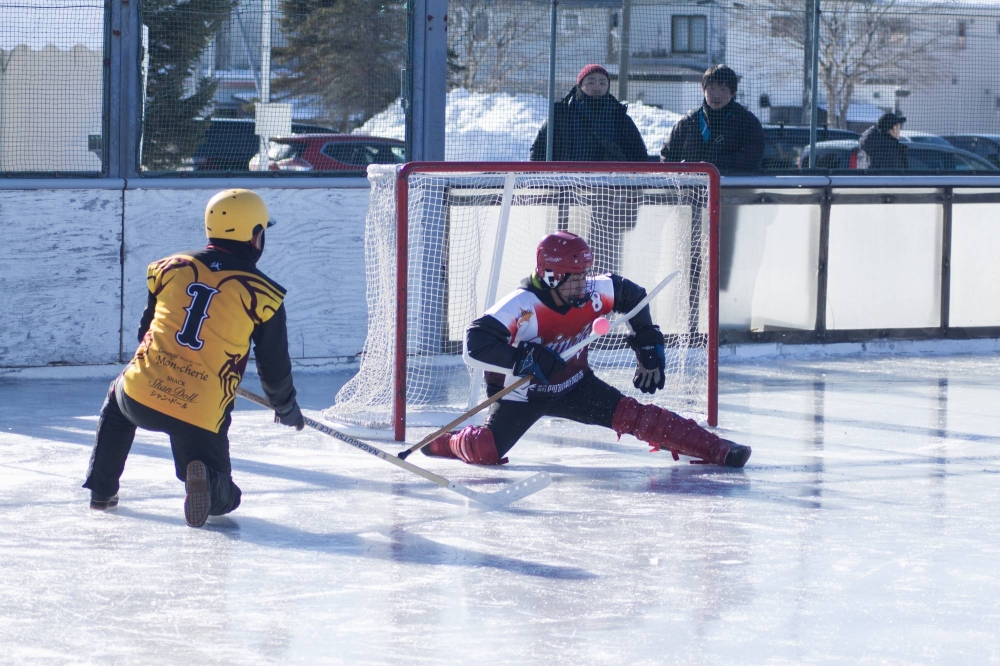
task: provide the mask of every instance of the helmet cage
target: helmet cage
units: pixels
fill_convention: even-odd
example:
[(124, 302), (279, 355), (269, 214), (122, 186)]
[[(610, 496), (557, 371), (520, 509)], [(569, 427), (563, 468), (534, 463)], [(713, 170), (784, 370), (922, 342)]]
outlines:
[(582, 307), (589, 303), (596, 289), (596, 274), (592, 266), (582, 271), (572, 271), (560, 273), (556, 273), (549, 269), (545, 270), (539, 277), (542, 282), (552, 290), (557, 290), (564, 285), (571, 275), (583, 274), (585, 278), (585, 285), (583, 293), (577, 296), (566, 296), (559, 292), (559, 296), (571, 306), (577, 308)]
[(580, 307), (590, 301), (595, 288), (593, 267), (594, 261), (593, 252), (584, 239), (577, 235), (566, 231), (559, 231), (542, 239), (536, 250), (536, 274), (541, 282), (551, 289), (557, 290), (574, 274), (584, 274), (586, 283), (583, 294), (569, 298), (559, 294), (566, 302), (575, 307)]

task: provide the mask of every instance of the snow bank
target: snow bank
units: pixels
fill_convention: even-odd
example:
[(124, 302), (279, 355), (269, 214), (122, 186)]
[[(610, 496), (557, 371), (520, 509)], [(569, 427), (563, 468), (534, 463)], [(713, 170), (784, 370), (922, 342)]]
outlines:
[[(547, 116), (546, 97), (531, 94), (477, 93), (462, 89), (456, 89), (447, 94), (445, 159), (452, 161), (524, 161), (528, 159), (530, 147)], [(636, 102), (629, 105), (628, 113), (636, 124), (650, 153), (656, 155), (680, 114)], [(374, 117), (353, 133), (404, 139), (405, 119), (399, 100)]]

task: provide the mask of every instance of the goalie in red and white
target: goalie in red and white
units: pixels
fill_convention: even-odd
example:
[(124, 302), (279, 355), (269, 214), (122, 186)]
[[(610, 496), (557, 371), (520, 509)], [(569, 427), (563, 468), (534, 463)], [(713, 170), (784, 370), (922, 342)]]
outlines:
[[(534, 378), (493, 405), (483, 426), (468, 426), (459, 432), (443, 434), (422, 449), (426, 455), (461, 459), (469, 464), (495, 465), (507, 462), (505, 455), (540, 417), (551, 416), (612, 428), (619, 436), (628, 433), (651, 445), (652, 452), (663, 449), (708, 463), (741, 469), (751, 455), (751, 448), (718, 437), (693, 421), (654, 405), (644, 405), (598, 378), (589, 367), (587, 347), (565, 362), (559, 354), (589, 336), (594, 320), (611, 312), (628, 313), (646, 297), (645, 289), (615, 274), (594, 275), (592, 250), (582, 238), (564, 230), (545, 237), (537, 247), (535, 273), (468, 327), (464, 355), (467, 364), (486, 370), (487, 395), (491, 395), (528, 374)], [(634, 333), (627, 338), (638, 359), (633, 383), (640, 391), (651, 394), (664, 387), (664, 338), (646, 306), (628, 322)]]

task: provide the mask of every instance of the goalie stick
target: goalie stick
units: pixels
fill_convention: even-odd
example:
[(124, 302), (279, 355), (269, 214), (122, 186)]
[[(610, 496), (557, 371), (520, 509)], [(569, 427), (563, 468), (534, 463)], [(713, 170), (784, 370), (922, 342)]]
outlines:
[[(423, 438), (420, 442), (398, 453), (397, 457), (403, 461), (413, 452), (424, 447), (438, 437), (477, 413), (525, 384), (531, 379), (533, 375), (526, 375), (461, 415), (448, 424)], [(562, 359), (568, 361), (577, 353), (603, 335), (606, 335), (636, 315), (668, 284), (679, 274), (679, 270), (669, 274), (630, 311), (624, 315), (617, 318), (612, 322), (608, 331), (603, 334), (594, 333), (562, 353)]]
[[(500, 508), (535, 493), (551, 484), (551, 476), (546, 472), (540, 472), (524, 480), (494, 492), (484, 492), (476, 491), (416, 466), (389, 454), (365, 442), (333, 429), (326, 425), (304, 416), (304, 423), (312, 428), (346, 443), (356, 448), (416, 474), (442, 487), (457, 493), (467, 498), (493, 508)], [(269, 409), (273, 409), (265, 398), (239, 386), (236, 390), (237, 395)]]

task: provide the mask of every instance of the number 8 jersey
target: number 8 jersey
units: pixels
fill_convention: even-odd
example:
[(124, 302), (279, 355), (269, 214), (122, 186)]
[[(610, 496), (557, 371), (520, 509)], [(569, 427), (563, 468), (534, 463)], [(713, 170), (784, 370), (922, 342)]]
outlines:
[(263, 379), (280, 380), (290, 374), (283, 301), (286, 291), (258, 270), (253, 261), (210, 245), (204, 250), (177, 254), (152, 263), (147, 269), (148, 303), (140, 325), (140, 343), (131, 362), (124, 372), (124, 390), (129, 397), (157, 411), (213, 432), (218, 432), (233, 402), (248, 361), (250, 342), (254, 341), (258, 365)]

